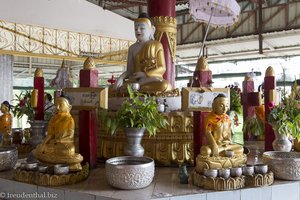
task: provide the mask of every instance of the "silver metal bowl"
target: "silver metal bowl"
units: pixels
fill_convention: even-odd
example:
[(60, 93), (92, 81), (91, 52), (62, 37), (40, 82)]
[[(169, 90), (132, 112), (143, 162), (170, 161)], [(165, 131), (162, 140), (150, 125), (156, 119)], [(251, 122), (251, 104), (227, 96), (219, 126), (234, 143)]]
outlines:
[(242, 169), (242, 173), (245, 175), (253, 175), (254, 173), (254, 166), (252, 165), (245, 165), (247, 166), (243, 166)]
[(230, 177), (230, 169), (228, 168), (220, 168), (222, 169), (218, 169), (218, 176), (220, 177), (224, 177), (222, 178), (226, 179)]
[(130, 83), (131, 88), (135, 91), (138, 91), (140, 88), (140, 84), (136, 82), (137, 83)]
[(233, 157), (235, 153), (234, 151), (230, 150), (225, 150), (225, 155), (228, 157)]
[(48, 166), (44, 165), (39, 165), (38, 167), (38, 171), (41, 173), (47, 173), (48, 169)]
[(65, 164), (58, 164), (54, 165), (54, 174), (59, 175), (68, 174), (69, 172), (69, 166)]
[(27, 170), (31, 171), (35, 171), (38, 170), (38, 163), (36, 162), (30, 162), (25, 164)]
[(203, 173), (206, 177), (210, 177), (213, 178), (217, 177), (218, 173), (218, 169), (204, 169)]
[(242, 167), (236, 167), (234, 168), (230, 168), (230, 175), (233, 177), (238, 177), (242, 175)]
[(138, 189), (146, 187), (152, 182), (154, 175), (154, 161), (152, 158), (146, 157), (124, 156), (120, 156), (122, 157), (117, 157), (106, 160), (105, 167), (106, 177), (109, 184), (115, 188), (126, 189)]
[(16, 164), (18, 159), (18, 152), (16, 147), (0, 147), (0, 171), (8, 170), (13, 168)]
[(269, 167), (271, 171), (273, 171), (275, 178), (277, 178), (287, 180), (300, 180), (300, 153), (296, 152), (289, 152), (271, 151), (267, 151), (269, 152), (264, 152), (262, 156), (263, 163), (267, 164)]
[(258, 164), (254, 165), (254, 170), (256, 174), (266, 174), (268, 171), (268, 165), (266, 164)]

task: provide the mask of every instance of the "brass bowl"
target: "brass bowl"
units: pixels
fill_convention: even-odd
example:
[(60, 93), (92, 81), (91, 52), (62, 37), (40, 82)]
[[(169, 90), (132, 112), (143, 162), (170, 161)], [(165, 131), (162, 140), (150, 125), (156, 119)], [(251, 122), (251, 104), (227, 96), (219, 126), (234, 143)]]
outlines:
[(107, 160), (105, 164), (105, 168), (106, 178), (109, 184), (115, 188), (126, 189), (138, 189), (146, 187), (152, 182), (154, 175), (154, 161), (152, 158), (146, 157), (124, 156), (119, 157), (115, 157)]
[(0, 147), (0, 159), (1, 163), (0, 167), (0, 171), (8, 170), (14, 168), (15, 164), (16, 165), (18, 158), (18, 152), (16, 147)]
[(300, 172), (299, 174), (300, 166), (300, 153), (298, 152), (289, 152), (271, 151), (267, 151), (269, 152), (264, 152), (262, 156), (263, 163), (267, 164), (269, 167), (271, 171), (273, 171), (275, 178), (287, 180), (300, 180)]

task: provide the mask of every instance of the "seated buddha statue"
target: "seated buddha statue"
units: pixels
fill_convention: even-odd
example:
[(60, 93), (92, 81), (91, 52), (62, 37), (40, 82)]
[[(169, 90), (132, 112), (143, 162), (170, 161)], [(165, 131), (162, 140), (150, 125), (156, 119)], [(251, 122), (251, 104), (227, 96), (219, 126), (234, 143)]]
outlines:
[(10, 112), (11, 105), (10, 105), (8, 101), (5, 101), (1, 103), (1, 112), (3, 113), (0, 117), (0, 134), (3, 138), (3, 145), (10, 145), (11, 143), (11, 135), (10, 137), (12, 126), (12, 116)]
[(200, 151), (200, 155), (205, 156), (225, 156), (225, 151), (230, 150), (235, 152), (235, 155), (239, 155), (243, 154), (243, 146), (236, 144), (231, 144), (231, 138), (230, 119), (226, 112), (228, 109), (228, 101), (225, 95), (221, 94), (214, 98), (212, 105), (212, 110), (207, 116), (205, 124), (205, 134), (208, 144), (201, 147)]
[(128, 51), (127, 66), (127, 70), (117, 79), (116, 83), (112, 85), (111, 90), (120, 92), (127, 91), (127, 83), (139, 83), (141, 92), (147, 92), (151, 93), (162, 92), (168, 91), (172, 89), (171, 85), (168, 81), (163, 78), (166, 68), (163, 46), (160, 42), (154, 40), (154, 36), (155, 28), (152, 21), (149, 16), (145, 13), (141, 13), (139, 17), (135, 20), (134, 24), (135, 28), (135, 35), (137, 40), (134, 44), (130, 46)]
[(80, 163), (82, 162), (83, 158), (79, 153), (75, 153), (74, 139), (74, 131), (75, 125), (74, 120), (70, 113), (72, 107), (67, 97), (61, 96), (56, 99), (55, 104), (56, 112), (51, 118), (48, 124), (48, 133), (46, 137), (42, 143), (37, 146), (33, 153), (36, 158), (41, 162), (48, 164), (65, 164), (69, 165), (70, 171), (79, 171), (83, 168)]

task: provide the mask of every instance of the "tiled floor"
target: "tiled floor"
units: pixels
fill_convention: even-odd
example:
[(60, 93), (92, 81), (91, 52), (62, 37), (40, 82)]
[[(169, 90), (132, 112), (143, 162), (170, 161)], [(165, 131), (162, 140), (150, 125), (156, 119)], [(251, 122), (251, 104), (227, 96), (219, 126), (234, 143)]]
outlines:
[[(153, 181), (147, 188), (136, 190), (121, 190), (113, 188), (106, 182), (104, 164), (100, 164), (96, 169), (91, 170), (89, 178), (86, 180), (77, 184), (58, 187), (43, 187), (12, 181), (13, 171), (0, 172), (0, 198), (7, 197), (10, 199), (37, 199), (82, 200), (100, 200), (117, 199), (132, 200), (155, 199), (197, 200), (248, 200), (252, 199), (259, 200), (279, 200), (285, 198), (291, 200), (299, 200), (300, 196), (300, 184), (296, 181), (276, 181), (271, 187), (253, 188), (249, 188), (233, 191), (218, 192), (209, 190), (205, 190), (190, 184), (180, 184), (179, 182), (178, 173), (179, 169), (175, 167), (157, 167), (155, 171), (155, 176)], [(257, 146), (257, 145), (249, 146), (252, 153), (249, 157), (253, 157), (253, 152), (261, 152)], [(36, 195), (29, 198), (23, 195), (26, 194)], [(253, 163), (256, 159), (249, 159), (249, 163)], [(190, 166), (189, 171), (191, 172), (193, 168)], [(14, 194), (16, 198), (11, 198)]]

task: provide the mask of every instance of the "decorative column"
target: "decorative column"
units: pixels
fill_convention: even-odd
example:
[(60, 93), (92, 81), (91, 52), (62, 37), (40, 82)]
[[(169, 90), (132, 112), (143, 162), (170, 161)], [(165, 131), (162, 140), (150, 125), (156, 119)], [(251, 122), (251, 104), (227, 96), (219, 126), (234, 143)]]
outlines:
[(263, 87), (264, 93), (265, 114), (265, 122), (266, 120), (265, 127), (265, 151), (272, 151), (273, 149), (272, 144), (273, 140), (274, 142), (275, 136), (272, 126), (268, 123), (267, 122), (267, 118), (270, 112), (270, 108), (268, 107), (269, 103), (274, 102), (272, 103), (277, 103), (276, 100), (276, 85), (275, 74), (274, 70), (271, 66), (267, 68), (265, 75)]
[(176, 45), (176, 39), (177, 27), (175, 7), (176, 0), (148, 0), (148, 12), (150, 16), (153, 20), (156, 28), (155, 37), (156, 40), (161, 42), (163, 46), (166, 65), (166, 71), (164, 75), (164, 78), (169, 81), (174, 89), (175, 83), (175, 70), (174, 65)]
[[(250, 99), (251, 93), (255, 92), (254, 91), (254, 83), (253, 79), (249, 76), (245, 76), (245, 78), (242, 84), (241, 105), (242, 103), (243, 109), (243, 119), (244, 123), (246, 119), (248, 117), (253, 117), (255, 114), (255, 109), (251, 104), (251, 97)], [(249, 134), (246, 132), (244, 132), (244, 138), (245, 140), (249, 140), (250, 138)]]
[(32, 97), (33, 101), (37, 101), (33, 103), (33, 107), (35, 108), (35, 120), (44, 120), (44, 81), (43, 72), (41, 68), (36, 68), (34, 78), (34, 89), (32, 93)]
[[(96, 126), (97, 122), (95, 110), (80, 110), (79, 113), (79, 152), (84, 158), (83, 163), (88, 162), (91, 168), (95, 168), (97, 159), (97, 147)], [(90, 57), (85, 60), (84, 65), (84, 69), (80, 69), (80, 88), (85, 87), (89, 87), (94, 88), (98, 87), (98, 71), (95, 66), (95, 61)]]
[(13, 56), (9, 55), (0, 55), (0, 82), (1, 88), (0, 103), (2, 103), (4, 101), (9, 101), (11, 104), (11, 100), (13, 99)]

